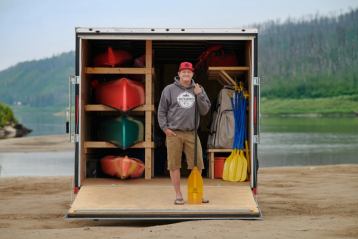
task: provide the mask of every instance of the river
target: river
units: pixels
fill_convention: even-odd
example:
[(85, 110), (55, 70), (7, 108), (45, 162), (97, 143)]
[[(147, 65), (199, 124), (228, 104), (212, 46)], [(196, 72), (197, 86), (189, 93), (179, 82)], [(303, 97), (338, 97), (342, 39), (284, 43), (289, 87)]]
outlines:
[[(265, 118), (261, 119), (261, 141), (259, 147), (259, 167), (290, 166), (315, 165), (337, 164), (358, 163), (358, 118), (284, 118), (276, 117), (274, 118)], [(74, 156), (73, 152), (38, 152), (34, 153), (0, 153), (0, 176), (32, 176), (73, 175)], [(15, 110), (16, 116), (25, 126), (34, 129), (30, 136), (40, 135), (63, 134), (65, 121), (64, 117), (55, 116), (45, 112), (23, 112)]]

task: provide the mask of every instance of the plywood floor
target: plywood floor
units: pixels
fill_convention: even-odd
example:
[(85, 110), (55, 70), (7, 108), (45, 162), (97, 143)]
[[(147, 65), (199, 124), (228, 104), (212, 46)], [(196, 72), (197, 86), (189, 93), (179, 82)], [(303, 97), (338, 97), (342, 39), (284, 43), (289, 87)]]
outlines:
[[(163, 179), (143, 180), (133, 180), (121, 181), (109, 179), (87, 179), (81, 188), (73, 204), (68, 213), (68, 217), (119, 217), (135, 217), (139, 218), (144, 217), (181, 218), (213, 218), (230, 217), (234, 218), (251, 216), (256, 217), (260, 216), (259, 210), (248, 183), (231, 183), (220, 180), (204, 180), (204, 189), (205, 197), (209, 199), (210, 203), (206, 204), (194, 205), (187, 204), (181, 205), (174, 205), (175, 194), (168, 178)], [(187, 197), (187, 193), (186, 180), (182, 180), (182, 192), (185, 200)]]

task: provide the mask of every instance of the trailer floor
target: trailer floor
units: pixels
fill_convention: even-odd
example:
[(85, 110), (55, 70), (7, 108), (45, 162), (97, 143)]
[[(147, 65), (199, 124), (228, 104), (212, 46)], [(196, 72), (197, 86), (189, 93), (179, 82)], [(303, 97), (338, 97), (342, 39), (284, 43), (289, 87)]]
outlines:
[[(67, 218), (110, 219), (198, 219), (215, 219), (260, 218), (260, 212), (248, 183), (232, 183), (219, 180), (204, 179), (204, 189), (205, 197), (209, 199), (210, 203), (206, 204), (194, 205), (187, 204), (181, 205), (174, 205), (175, 194), (169, 178), (158, 178), (150, 180), (141, 179), (133, 180), (93, 179), (86, 179), (75, 199), (67, 215)], [(184, 199), (187, 199), (187, 193), (186, 180), (183, 179), (181, 186)]]

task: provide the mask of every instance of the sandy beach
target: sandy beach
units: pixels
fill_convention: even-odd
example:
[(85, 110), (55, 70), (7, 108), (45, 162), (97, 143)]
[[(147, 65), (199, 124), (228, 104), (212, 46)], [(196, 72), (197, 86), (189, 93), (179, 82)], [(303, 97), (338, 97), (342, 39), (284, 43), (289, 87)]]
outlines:
[(65, 135), (53, 135), (49, 136), (35, 136), (19, 138), (13, 138), (0, 140), (0, 152), (32, 152), (55, 151), (67, 151), (74, 150), (74, 144), (69, 142), (69, 136)]
[[(102, 221), (98, 222), (88, 221), (65, 221), (64, 217), (73, 199), (71, 177), (8, 177), (0, 178), (0, 238), (34, 238), (38, 239), (47, 238), (111, 238), (115, 239), (122, 238), (358, 238), (358, 165), (332, 165), (326, 166), (271, 168), (264, 168), (259, 170), (259, 183), (257, 199), (263, 214), (263, 220), (207, 220), (171, 222), (124, 222)], [(31, 150), (56, 150), (71, 149), (72, 145), (65, 142), (66, 138), (62, 136), (54, 137), (49, 136), (40, 138), (36, 137), (20, 139), (13, 139), (14, 142), (4, 141), (0, 142), (0, 152), (12, 150), (16, 152), (20, 149), (12, 144), (23, 145), (22, 149)], [(41, 140), (48, 142), (48, 147), (41, 146)], [(32, 143), (31, 147), (26, 143)]]

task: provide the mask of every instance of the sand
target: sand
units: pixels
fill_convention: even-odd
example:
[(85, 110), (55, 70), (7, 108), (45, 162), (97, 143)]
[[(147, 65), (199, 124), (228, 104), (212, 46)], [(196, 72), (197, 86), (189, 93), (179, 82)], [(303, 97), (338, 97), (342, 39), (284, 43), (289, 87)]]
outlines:
[[(83, 221), (67, 221), (63, 218), (73, 199), (71, 177), (16, 177), (0, 178), (0, 238), (25, 238), (29, 239), (56, 238), (110, 238), (114, 239), (127, 238), (280, 238), (358, 238), (358, 165), (333, 165), (329, 166), (273, 168), (264, 168), (259, 170), (259, 183), (257, 199), (263, 214), (263, 220), (201, 220), (195, 221), (163, 222), (119, 222), (107, 221), (103, 222)], [(1, 145), (0, 149), (5, 149)]]
[(4, 139), (0, 139), (0, 152), (27, 152), (60, 151), (67, 151), (74, 150), (74, 144), (69, 142), (69, 136), (65, 135), (53, 135), (49, 136), (35, 136), (19, 138)]
[(269, 168), (261, 169), (259, 175), (259, 193), (257, 198), (265, 219), (260, 221), (228, 220), (167, 222), (102, 222), (80, 221), (65, 221), (63, 217), (70, 205), (72, 198), (70, 177), (18, 177), (0, 178), (0, 238), (147, 238), (358, 238), (358, 165), (343, 165), (338, 166), (303, 167), (297, 168)]

